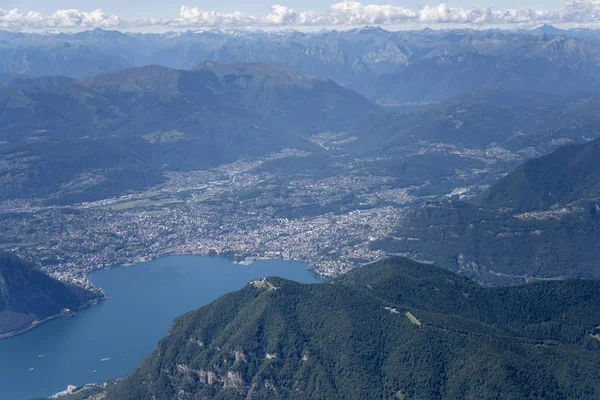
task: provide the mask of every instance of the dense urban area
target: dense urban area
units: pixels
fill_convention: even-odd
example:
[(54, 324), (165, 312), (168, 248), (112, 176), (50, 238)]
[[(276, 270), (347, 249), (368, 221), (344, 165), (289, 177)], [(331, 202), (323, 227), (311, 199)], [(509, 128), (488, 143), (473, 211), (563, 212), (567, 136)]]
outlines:
[[(407, 206), (436, 197), (467, 197), (480, 190), (479, 177), (503, 173), (503, 167), (527, 158), (536, 149), (527, 149), (517, 154), (497, 146), (487, 148), (461, 150), (447, 144), (422, 142), (404, 149), (403, 157), (430, 154), (451, 154), (481, 162), (485, 168), (458, 169), (434, 189), (430, 181), (400, 188), (392, 176), (371, 173), (368, 166), (382, 159), (356, 158), (347, 154), (337, 155), (328, 164), (328, 173), (316, 173), (307, 166), (291, 173), (273, 166), (302, 164), (305, 159), (310, 166), (312, 154), (303, 150), (287, 149), (260, 158), (240, 160), (214, 169), (166, 173), (167, 181), (146, 191), (97, 201), (65, 206), (45, 205), (43, 199), (3, 201), (0, 206), (2, 217), (0, 224), (5, 240), (1, 247), (16, 249), (21, 256), (39, 265), (53, 277), (90, 288), (94, 287), (86, 277), (90, 271), (113, 266), (133, 264), (172, 254), (224, 255), (244, 265), (258, 259), (280, 258), (303, 261), (314, 271), (324, 277), (336, 276), (356, 266), (383, 258), (389, 253), (369, 249), (369, 243), (385, 237), (397, 227)], [(82, 174), (64, 186), (70, 190), (83, 189), (103, 179), (103, 170), (94, 174)], [(322, 143), (332, 135), (320, 134), (313, 137), (313, 142)], [(447, 190), (442, 196), (430, 196), (439, 190)], [(4, 168), (16, 168), (6, 160)]]

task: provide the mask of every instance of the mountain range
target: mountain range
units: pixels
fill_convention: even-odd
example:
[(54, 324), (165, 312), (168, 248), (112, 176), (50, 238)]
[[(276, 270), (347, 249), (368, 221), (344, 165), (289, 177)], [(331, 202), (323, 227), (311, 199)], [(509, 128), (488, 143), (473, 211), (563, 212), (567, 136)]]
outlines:
[[(496, 157), (490, 176), (504, 173), (518, 161), (553, 150), (561, 143), (586, 141), (599, 135), (596, 109), (600, 99), (597, 95), (553, 95), (515, 90), (483, 89), (463, 94), (448, 101), (408, 111), (378, 106), (356, 92), (342, 87), (330, 80), (302, 74), (275, 64), (262, 64), (205, 62), (192, 70), (177, 70), (159, 66), (140, 67), (79, 80), (63, 77), (12, 77), (0, 85), (0, 121), (4, 128), (0, 136), (0, 179), (3, 189), (0, 198), (43, 198), (46, 203), (64, 204), (101, 199), (145, 189), (162, 183), (166, 172), (206, 169), (243, 158), (260, 156), (287, 148), (294, 148), (317, 154), (328, 152), (398, 160), (375, 163), (361, 173), (381, 174), (382, 167), (402, 186), (443, 181), (467, 165), (472, 169), (486, 170), (479, 157), (468, 153), (505, 152), (507, 157)], [(441, 146), (443, 163), (422, 149)], [(336, 133), (317, 145), (311, 136), (323, 133)], [(90, 183), (70, 190), (70, 181)]]
[(599, 88), (600, 66), (600, 50), (597, 30), (562, 30), (546, 27), (531, 31), (472, 30), (464, 29), (434, 31), (430, 30), (390, 32), (379, 28), (367, 27), (345, 31), (305, 32), (192, 31), (157, 34), (124, 33), (113, 31), (96, 30), (74, 33), (36, 33), (0, 32), (0, 73), (8, 77), (12, 75), (27, 75), (34, 76), (59, 75), (82, 79), (105, 72), (116, 72), (123, 69), (156, 64), (176, 69), (191, 69), (209, 60), (226, 63), (242, 61), (279, 64), (299, 72), (331, 79), (374, 100), (395, 104), (449, 99), (463, 92), (490, 86), (501, 88), (556, 93), (588, 92)]
[[(325, 79), (300, 74), (276, 65), (238, 63), (227, 65), (207, 62), (193, 70), (176, 70), (158, 66), (149, 66), (94, 76), (84, 81), (76, 81), (65, 78), (12, 78), (0, 90), (0, 123), (4, 128), (0, 136), (0, 153), (12, 162), (4, 174), (2, 198), (55, 196), (59, 202), (81, 201), (104, 198), (132, 190), (138, 190), (160, 183), (165, 170), (196, 170), (234, 161), (243, 156), (255, 156), (287, 148), (294, 148), (318, 151), (320, 147), (305, 139), (313, 133), (330, 130), (342, 130), (367, 114), (380, 112), (380, 108), (358, 94)], [(83, 191), (56, 194), (72, 178), (91, 172), (103, 175), (101, 182)]]
[[(512, 90), (484, 89), (463, 94), (448, 101), (409, 112), (378, 106), (361, 95), (326, 79), (302, 74), (275, 64), (220, 63), (206, 62), (189, 71), (157, 66), (148, 66), (94, 76), (85, 80), (56, 77), (13, 77), (0, 86), (0, 122), (4, 128), (0, 136), (0, 199), (38, 199), (46, 204), (70, 204), (101, 199), (147, 189), (163, 182), (166, 173), (203, 170), (245, 158), (260, 156), (290, 148), (313, 153), (306, 159), (311, 171), (296, 171), (313, 176), (333, 176), (341, 172), (384, 179), (387, 187), (402, 189), (418, 185), (417, 197), (440, 196), (466, 183), (457, 174), (471, 175), (467, 182), (473, 185), (486, 184), (522, 160), (552, 150), (561, 143), (581, 142), (598, 136), (598, 95), (551, 95)], [(511, 215), (472, 203), (437, 207), (430, 205), (408, 213), (405, 225), (387, 239), (374, 242), (370, 248), (417, 256), (455, 270), (467, 270), (472, 278), (493, 284), (539, 278), (596, 276), (595, 256), (576, 245), (558, 255), (554, 242), (579, 237), (584, 240), (595, 226), (588, 223), (578, 236), (566, 222), (571, 213), (562, 218), (561, 230), (548, 227), (557, 220), (546, 220), (534, 229), (530, 218), (523, 222), (513, 202), (543, 202), (541, 211), (553, 205), (564, 180), (575, 185), (570, 197), (579, 196), (590, 188), (577, 182), (595, 169), (593, 149), (578, 162), (553, 160), (552, 165), (535, 167), (532, 176), (512, 174), (501, 182), (535, 182), (534, 186), (547, 180), (551, 196), (509, 183), (510, 190), (499, 184), (481, 196), (496, 208), (515, 209)], [(307, 214), (334, 212), (349, 201), (357, 208), (372, 207), (349, 195), (329, 205), (318, 203), (305, 209), (284, 207), (280, 216), (293, 218)], [(290, 168), (278, 169), (278, 161), (262, 164), (256, 172), (276, 173), (281, 184), (289, 180)], [(314, 140), (314, 134), (333, 133), (332, 139)], [(519, 228), (497, 227), (506, 218)], [(458, 211), (460, 225), (446, 222)], [(523, 252), (506, 252), (506, 246), (518, 246)], [(520, 240), (533, 231), (535, 242)], [(439, 248), (441, 238), (445, 238), (446, 247)], [(543, 173), (563, 175), (543, 178)], [(534, 160), (521, 169), (530, 170)], [(364, 162), (356, 163), (356, 157), (364, 157)], [(561, 232), (554, 240), (546, 238)]]

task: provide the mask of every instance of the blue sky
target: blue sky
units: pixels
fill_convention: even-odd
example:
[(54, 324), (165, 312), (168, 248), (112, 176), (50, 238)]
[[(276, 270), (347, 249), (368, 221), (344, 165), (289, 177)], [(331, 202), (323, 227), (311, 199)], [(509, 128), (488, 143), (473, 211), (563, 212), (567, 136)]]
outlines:
[[(37, 11), (47, 14), (53, 13), (57, 10), (71, 8), (86, 11), (101, 9), (107, 12), (129, 17), (177, 17), (181, 5), (199, 8), (205, 10), (213, 10), (221, 12), (228, 12), (239, 11), (250, 14), (267, 14), (271, 5), (280, 4), (302, 11), (312, 10), (319, 11), (326, 11), (331, 4), (338, 1), (305, 0), (190, 0), (178, 2), (161, 0), (13, 0), (0, 0), (0, 8), (9, 9), (18, 8), (24, 11)], [(564, 4), (564, 0), (452, 0), (440, 1), (412, 0), (374, 0), (368, 1), (362, 0), (363, 4), (393, 5), (411, 8), (416, 8), (423, 5), (435, 5), (444, 2), (453, 7), (469, 7), (473, 6), (505, 8), (519, 8), (524, 7), (544, 9), (559, 8)]]

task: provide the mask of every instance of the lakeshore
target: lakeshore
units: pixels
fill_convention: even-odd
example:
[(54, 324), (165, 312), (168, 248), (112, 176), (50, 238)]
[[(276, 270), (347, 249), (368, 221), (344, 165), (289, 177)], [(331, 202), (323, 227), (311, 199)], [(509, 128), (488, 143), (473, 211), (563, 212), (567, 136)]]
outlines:
[(103, 382), (110, 378), (118, 378), (132, 370), (143, 357), (151, 352), (158, 340), (165, 336), (174, 318), (210, 302), (224, 294), (238, 289), (254, 279), (270, 276), (276, 276), (307, 283), (316, 283), (320, 279), (305, 267), (304, 263), (279, 260), (257, 260), (248, 266), (240, 266), (225, 258), (224, 257), (170, 256), (127, 267), (118, 267), (90, 273), (89, 278), (95, 285), (104, 289), (109, 296), (108, 300), (78, 312), (76, 318), (55, 318), (18, 335), (0, 341), (0, 388), (3, 400), (22, 400), (34, 397), (46, 397), (64, 390), (69, 385), (82, 385), (92, 382)]
[(7, 339), (24, 334), (42, 325), (55, 319), (64, 317), (66, 316), (61, 313), (46, 318), (42, 320), (34, 320), (31, 324), (24, 328), (10, 332), (5, 333), (0, 335), (0, 340), (4, 340)]
[[(71, 310), (65, 309), (60, 313), (53, 315), (41, 320), (35, 320), (31, 322), (28, 326), (14, 331), (5, 333), (0, 335), (0, 341), (24, 334), (46, 323), (59, 318), (73, 318), (77, 316), (76, 312)], [(106, 293), (103, 293), (103, 296), (96, 299), (90, 302), (85, 306), (76, 311), (84, 310), (90, 307), (92, 307), (98, 304), (102, 301), (107, 299)]]

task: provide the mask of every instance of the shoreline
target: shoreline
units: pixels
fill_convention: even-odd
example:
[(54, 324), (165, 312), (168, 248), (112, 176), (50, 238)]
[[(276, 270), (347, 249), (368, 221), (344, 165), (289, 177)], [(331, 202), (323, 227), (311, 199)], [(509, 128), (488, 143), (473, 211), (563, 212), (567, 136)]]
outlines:
[(22, 335), (48, 322), (65, 316), (61, 313), (62, 314), (57, 314), (46, 318), (42, 320), (36, 320), (34, 321), (26, 327), (15, 331), (5, 333), (0, 335), (0, 340), (3, 340)]
[[(85, 273), (86, 279), (92, 273), (122, 267), (133, 267), (165, 257), (182, 256), (213, 257), (226, 259), (236, 265), (243, 267), (251, 266), (254, 262), (259, 261), (281, 260), (284, 261), (298, 262), (306, 264), (305, 269), (311, 272), (313, 275), (321, 280), (325, 281), (326, 277), (322, 276), (308, 266), (311, 264), (305, 261), (292, 259), (271, 257), (259, 258), (247, 258), (240, 260), (235, 260), (236, 257), (229, 254), (213, 254), (186, 252), (174, 252), (146, 259), (141, 261), (100, 268)], [(0, 334), (0, 341), (22, 335), (46, 323), (59, 318), (66, 317), (76, 317), (76, 315), (67, 315), (61, 313), (46, 318), (42, 320), (36, 320), (27, 326), (15, 331)], [(84, 310), (100, 303), (108, 298), (107, 294), (100, 288), (96, 288), (100, 290), (101, 296), (76, 311)]]
[[(22, 335), (46, 323), (56, 319), (63, 318), (73, 318), (77, 316), (76, 312), (72, 311), (66, 313), (61, 311), (61, 313), (50, 316), (42, 320), (36, 320), (31, 323), (26, 327), (13, 331), (1, 334), (0, 335), (0, 341), (3, 340)], [(105, 294), (90, 302), (83, 307), (80, 308), (76, 311), (79, 311), (87, 309), (98, 304), (102, 301), (107, 299), (107, 297)]]
[(236, 265), (247, 267), (259, 261), (283, 261), (296, 262), (305, 264), (305, 269), (309, 271), (321, 280), (327, 280), (331, 278), (330, 276), (318, 273), (316, 270), (309, 267), (312, 265), (309, 261), (291, 258), (279, 257), (252, 257), (240, 256), (229, 253), (222, 253), (200, 252), (174, 251), (158, 255), (142, 257), (142, 260), (135, 260), (119, 264), (103, 266), (83, 273), (83, 276), (88, 279), (90, 274), (101, 271), (108, 270), (115, 268), (126, 267), (128, 268), (151, 262), (165, 257), (184, 256), (191, 256), (217, 258), (224, 258)]

